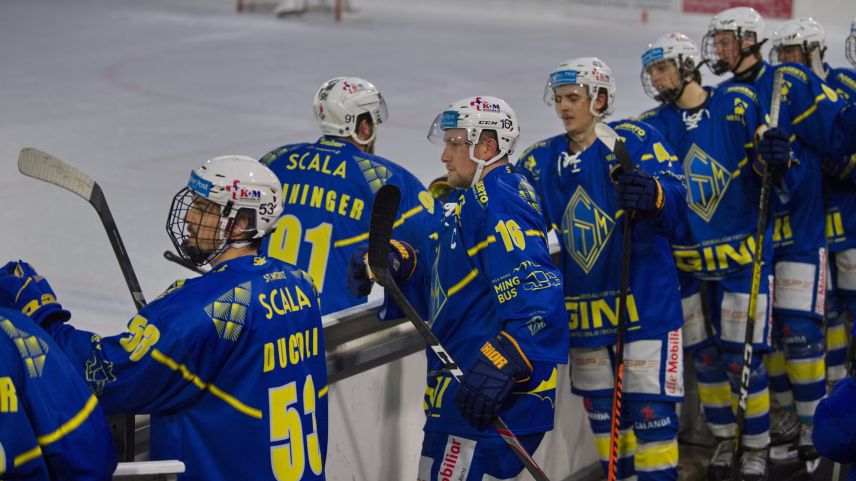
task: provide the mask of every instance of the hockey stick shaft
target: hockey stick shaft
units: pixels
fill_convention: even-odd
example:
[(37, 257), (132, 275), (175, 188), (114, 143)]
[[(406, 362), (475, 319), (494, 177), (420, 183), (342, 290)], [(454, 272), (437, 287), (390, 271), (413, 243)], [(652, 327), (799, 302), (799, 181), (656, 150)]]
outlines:
[[(751, 362), (753, 351), (753, 342), (757, 311), (757, 302), (760, 290), (761, 280), (763, 247), (768, 219), (768, 207), (772, 181), (769, 164), (764, 162), (759, 199), (759, 210), (756, 230), (754, 238), (755, 244), (745, 335), (740, 382), (740, 387), (737, 401), (736, 424), (736, 430), (731, 468), (731, 481), (739, 481), (740, 477), (739, 468), (739, 460), (743, 452), (742, 435), (743, 435), (751, 372)], [(770, 111), (769, 128), (776, 128), (778, 123), (783, 84), (783, 70), (777, 69), (774, 78)]]
[[(445, 367), (459, 383), (463, 379), (463, 373), (451, 356), (444, 348), (425, 320), (421, 317), (404, 295), (393, 278), (388, 267), (388, 256), (390, 239), (400, 200), (400, 190), (392, 185), (385, 185), (378, 190), (372, 207), (369, 243), (369, 266), (377, 282), (384, 287), (386, 293), (395, 301), (440, 360)], [(500, 417), (492, 425), (532, 475), (538, 481), (549, 481), (548, 477)]]
[[(117, 227), (100, 186), (92, 178), (58, 158), (34, 148), (28, 147), (21, 150), (18, 159), (18, 169), (23, 174), (56, 185), (72, 192), (86, 200), (95, 208), (107, 234), (135, 305), (138, 310), (145, 306), (146, 302), (132, 265), (126, 251)], [(111, 422), (119, 432), (115, 434), (122, 439), (124, 450), (120, 455), (124, 461), (134, 461), (134, 417), (129, 415), (111, 415)]]
[[(631, 256), (631, 234), (632, 228), (630, 212), (624, 212), (620, 282), (615, 353), (614, 382), (612, 401), (611, 423), (608, 465), (608, 481), (614, 481), (618, 479), (618, 462), (620, 438), (620, 423), (622, 403), (624, 364), (624, 334), (626, 326), (626, 307), (629, 288), (629, 272)], [(633, 167), (632, 161), (626, 147), (614, 130), (604, 123), (600, 123), (594, 128), (598, 137), (615, 155), (621, 168), (626, 172), (630, 172)]]

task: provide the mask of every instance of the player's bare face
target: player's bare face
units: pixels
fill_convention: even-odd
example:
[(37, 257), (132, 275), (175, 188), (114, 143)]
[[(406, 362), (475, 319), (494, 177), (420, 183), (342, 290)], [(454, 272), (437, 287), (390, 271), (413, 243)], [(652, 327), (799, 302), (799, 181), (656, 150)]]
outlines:
[(193, 201), (185, 216), (185, 220), (189, 234), (186, 243), (188, 246), (195, 247), (201, 251), (212, 251), (216, 249), (219, 243), (218, 236), (220, 213), (219, 205), (201, 197), (195, 196)]
[(678, 70), (673, 60), (667, 59), (658, 62), (648, 66), (647, 71), (650, 76), (652, 83), (660, 94), (667, 91), (681, 89), (680, 80)]
[(740, 59), (740, 47), (735, 32), (731, 31), (720, 31), (714, 34), (714, 45), (717, 58), (725, 62), (729, 66), (729, 70), (733, 70), (737, 65)]
[(790, 46), (780, 47), (777, 52), (778, 58), (780, 63), (792, 62), (807, 65), (806, 57), (803, 50), (802, 46), (796, 45)]
[(441, 156), (441, 160), (446, 167), (449, 184), (456, 188), (469, 188), (475, 175), (476, 167), (476, 163), (469, 158), (470, 152), (465, 129), (447, 129), (444, 133), (444, 148)]
[(562, 85), (554, 88), (554, 105), (557, 115), (562, 120), (565, 131), (573, 137), (590, 132), (592, 126), (595, 121), (595, 117), (590, 110), (590, 106), (591, 100), (585, 87), (578, 85)]

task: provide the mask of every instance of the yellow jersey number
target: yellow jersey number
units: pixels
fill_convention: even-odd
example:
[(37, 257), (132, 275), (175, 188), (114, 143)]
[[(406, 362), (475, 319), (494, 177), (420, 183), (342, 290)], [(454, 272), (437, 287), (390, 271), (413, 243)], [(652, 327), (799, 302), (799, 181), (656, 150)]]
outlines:
[[(273, 474), (278, 481), (294, 481), (302, 479), (308, 458), (309, 469), (316, 475), (321, 474), (323, 467), (315, 413), (317, 395), (312, 376), (307, 374), (302, 391), (302, 402), (298, 402), (297, 394), (298, 388), (296, 380), (281, 386), (269, 389), (271, 457)], [(312, 431), (304, 436), (299, 409), (302, 404), (302, 415), (312, 416)]]
[(326, 268), (332, 245), (332, 224), (325, 222), (304, 231), (301, 221), (295, 215), (289, 214), (280, 218), (270, 240), (268, 251), (268, 255), (281, 260), (289, 264), (297, 266), (298, 257), (302, 242), (308, 243), (311, 249), (308, 268), (305, 268), (313, 281), (318, 292), (322, 293), (326, 272)]

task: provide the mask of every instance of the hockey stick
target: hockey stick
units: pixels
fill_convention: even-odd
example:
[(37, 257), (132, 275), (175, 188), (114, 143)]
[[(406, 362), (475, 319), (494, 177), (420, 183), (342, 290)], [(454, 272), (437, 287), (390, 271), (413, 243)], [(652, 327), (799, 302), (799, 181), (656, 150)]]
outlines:
[(204, 274), (207, 272), (197, 266), (189, 263), (182, 258), (171, 251), (168, 250), (163, 252), (163, 257), (167, 260), (199, 274)]
[[(85, 174), (70, 165), (51, 155), (31, 147), (20, 150), (17, 167), (22, 174), (56, 185), (72, 192), (88, 201), (95, 209), (106, 231), (137, 310), (145, 306), (146, 302), (114, 220), (99, 184)], [(119, 453), (123, 461), (134, 461), (134, 417), (129, 415), (114, 415), (110, 419), (117, 432), (113, 435), (120, 438), (124, 444), (124, 452)]]
[[(608, 470), (608, 481), (617, 481), (618, 459), (624, 366), (624, 333), (626, 325), (626, 306), (629, 287), (629, 272), (631, 252), (631, 212), (624, 212), (619, 300), (618, 305), (614, 376), (615, 383), (613, 388)], [(615, 131), (605, 123), (600, 122), (595, 125), (595, 134), (616, 156), (620, 166), (624, 171), (629, 173), (633, 168), (632, 162), (625, 146)]]
[[(390, 239), (400, 200), (400, 190), (394, 185), (385, 185), (378, 190), (372, 209), (370, 225), (369, 248), (368, 252), (370, 269), (378, 283), (384, 287), (387, 294), (391, 296), (442, 362), (445, 367), (459, 383), (464, 375), (461, 370), (433, 333), (427, 323), (417, 312), (406, 298), (392, 277), (388, 267), (388, 256)], [(492, 425), (537, 481), (549, 481), (549, 479), (502, 419), (498, 418)]]
[[(759, 201), (759, 210), (755, 238), (755, 251), (753, 257), (753, 264), (743, 353), (739, 395), (737, 400), (736, 429), (731, 468), (731, 481), (740, 481), (739, 462), (743, 450), (742, 439), (748, 396), (751, 358), (753, 351), (753, 341), (757, 310), (757, 299), (759, 294), (761, 281), (762, 259), (763, 244), (768, 220), (768, 207), (772, 180), (769, 165), (766, 161), (763, 168)], [(778, 124), (783, 85), (783, 71), (778, 68), (774, 78), (770, 114), (769, 128), (775, 128)]]

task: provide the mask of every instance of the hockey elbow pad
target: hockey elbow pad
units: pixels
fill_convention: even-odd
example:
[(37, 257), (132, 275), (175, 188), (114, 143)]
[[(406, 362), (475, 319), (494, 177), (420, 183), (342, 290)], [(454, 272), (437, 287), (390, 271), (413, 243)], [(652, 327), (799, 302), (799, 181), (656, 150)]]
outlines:
[(506, 407), (516, 383), (527, 382), (532, 375), (533, 367), (514, 339), (508, 333), (502, 332), (496, 338), (487, 340), (481, 347), (476, 359), (466, 372), (456, 393), (455, 400), (462, 414), (474, 427), (481, 429), (492, 424), (498, 416), (500, 411)]

